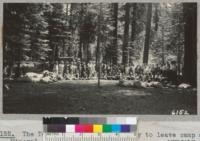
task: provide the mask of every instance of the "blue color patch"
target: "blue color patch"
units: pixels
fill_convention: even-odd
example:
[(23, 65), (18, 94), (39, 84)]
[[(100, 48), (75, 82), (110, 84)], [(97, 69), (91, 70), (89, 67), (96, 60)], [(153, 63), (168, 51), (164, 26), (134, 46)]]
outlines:
[(130, 125), (121, 125), (121, 132), (126, 132), (126, 133), (130, 132)]

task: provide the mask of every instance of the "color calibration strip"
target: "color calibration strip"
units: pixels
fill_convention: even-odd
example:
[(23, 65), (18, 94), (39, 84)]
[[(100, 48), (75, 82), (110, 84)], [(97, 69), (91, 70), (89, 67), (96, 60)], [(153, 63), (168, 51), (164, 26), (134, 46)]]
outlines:
[(43, 141), (135, 141), (137, 140), (137, 136), (136, 135), (131, 133), (127, 134), (128, 133), (123, 133), (115, 134), (117, 133), (101, 134), (102, 133), (98, 134), (90, 133), (85, 134), (69, 133), (44, 133), (43, 136)]
[(127, 118), (121, 118), (123, 117), (118, 118), (114, 117), (110, 118), (71, 118), (73, 117), (67, 118), (62, 118), (56, 117), (54, 118), (43, 118), (44, 132), (49, 133), (131, 133), (136, 132), (137, 126), (137, 119), (132, 117)]

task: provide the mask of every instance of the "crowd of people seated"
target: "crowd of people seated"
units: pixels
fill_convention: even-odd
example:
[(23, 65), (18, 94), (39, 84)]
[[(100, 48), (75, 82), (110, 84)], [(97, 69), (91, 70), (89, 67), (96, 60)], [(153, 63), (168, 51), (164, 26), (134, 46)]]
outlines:
[[(170, 61), (172, 62), (165, 62), (167, 63), (162, 65), (158, 64), (147, 64), (149, 65), (141, 64), (133, 64), (133, 63), (125, 65), (119, 64), (118, 65), (102, 63), (100, 69), (100, 75), (101, 79), (108, 80), (118, 80), (122, 79), (127, 80), (134, 80), (150, 82), (151, 81), (160, 81), (158, 82), (166, 81), (176, 83), (180, 80), (181, 74), (177, 75), (177, 65), (175, 61)], [(50, 75), (59, 79), (72, 80), (93, 80), (97, 79), (99, 69), (94, 61), (85, 62), (75, 61), (65, 61), (65, 62), (61, 60), (62, 61), (56, 61), (53, 65), (52, 63), (52, 68), (47, 65), (46, 67), (42, 67), (41, 71), (43, 71), (48, 70), (48, 71), (53, 73), (55, 75)], [(24, 69), (22, 77), (23, 76), (28, 72), (35, 72), (33, 71), (25, 71), (25, 69)], [(6, 72), (5, 75), (8, 71), (4, 71)]]
[[(175, 60), (174, 62), (172, 61), (173, 62), (168, 62), (164, 65), (154, 64), (147, 65), (143, 64), (143, 65), (138, 64), (120, 65), (110, 65), (103, 63), (101, 65), (101, 79), (110, 80), (118, 80), (122, 78), (125, 79), (130, 80), (151, 81), (161, 81), (166, 80), (176, 82), (177, 80), (177, 68)], [(74, 80), (81, 79), (79, 80), (84, 80), (97, 79), (97, 67), (95, 63), (91, 61), (87, 63), (85, 62), (74, 62), (76, 61), (68, 62), (60, 61), (59, 63), (58, 61), (54, 63), (53, 72), (57, 74), (58, 75), (60, 79)]]

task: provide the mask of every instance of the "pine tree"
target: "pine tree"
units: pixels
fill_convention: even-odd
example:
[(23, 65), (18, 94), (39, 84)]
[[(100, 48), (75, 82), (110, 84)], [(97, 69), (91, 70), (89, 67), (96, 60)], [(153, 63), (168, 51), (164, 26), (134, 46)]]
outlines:
[(49, 26), (48, 25), (49, 34), (49, 38), (48, 36), (49, 41), (49, 45), (51, 49), (51, 51), (49, 55), (49, 59), (51, 63), (55, 63), (54, 62), (59, 60), (60, 55), (67, 42), (70, 38), (69, 37), (71, 34), (69, 30), (67, 29), (69, 28), (67, 19), (66, 18), (65, 11), (64, 13), (64, 8), (63, 4), (58, 3), (55, 3), (51, 4), (51, 9), (47, 14)]
[(33, 24), (30, 24), (30, 28), (31, 44), (31, 51), (30, 56), (32, 61), (47, 61), (49, 52), (50, 51), (52, 50), (49, 47), (47, 36), (48, 34), (48, 24), (44, 16), (44, 13), (46, 9), (46, 5), (44, 4), (30, 4), (28, 7), (30, 12), (29, 15), (29, 21)]
[(8, 59), (8, 63), (6, 64), (9, 64), (10, 68), (12, 68), (14, 64), (17, 64), (16, 72), (15, 73), (16, 77), (19, 77), (21, 74), (21, 70), (20, 66), (22, 62), (22, 61), (27, 60), (29, 59), (28, 54), (30, 50), (30, 39), (29, 28), (30, 22), (28, 19), (29, 14), (26, 12), (28, 11), (27, 4), (19, 4), (13, 3), (11, 4), (4, 4), (4, 21), (6, 21), (6, 23), (4, 23), (4, 37), (5, 35), (4, 44), (4, 48), (5, 54), (4, 52), (4, 57)]

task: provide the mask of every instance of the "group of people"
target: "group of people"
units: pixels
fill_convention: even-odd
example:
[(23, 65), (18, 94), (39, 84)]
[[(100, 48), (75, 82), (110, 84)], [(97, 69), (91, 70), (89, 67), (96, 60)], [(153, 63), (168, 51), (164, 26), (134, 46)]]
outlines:
[(86, 63), (84, 61), (84, 63), (72, 61), (70, 62), (66, 61), (64, 64), (64, 61), (59, 61), (61, 62), (56, 61), (53, 68), (53, 72), (55, 73), (60, 77), (58, 78), (65, 79), (91, 79), (96, 78), (97, 74), (96, 70), (96, 66), (94, 62), (90, 62)]
[(142, 64), (143, 65), (138, 64), (136, 65), (132, 64), (128, 65), (113, 65), (112, 67), (108, 66), (105, 64), (103, 64), (102, 71), (103, 78), (108, 79), (121, 79), (121, 78), (130, 80), (149, 81), (165, 81), (163, 80), (175, 82), (177, 81), (178, 74), (177, 73), (177, 67), (175, 62), (168, 62), (168, 63), (164, 65), (152, 64), (148, 65)]
[(101, 65), (101, 69), (97, 68), (96, 63), (91, 61), (87, 63), (85, 62), (79, 62), (72, 61), (70, 62), (66, 61), (66, 62), (62, 61), (58, 62), (58, 61), (54, 63), (53, 72), (57, 74), (61, 79), (74, 79), (72, 80), (81, 79), (86, 80), (86, 79), (90, 80), (91, 79), (97, 79), (97, 75), (99, 71), (100, 70), (101, 74), (100, 75), (101, 79), (114, 80), (118, 80), (122, 78), (125, 79), (133, 80), (148, 81), (162, 81), (163, 79), (171, 81), (176, 81), (177, 75), (177, 69), (176, 62), (167, 62), (167, 63), (163, 65), (153, 64), (148, 65), (142, 64), (144, 65), (136, 64), (138, 65), (133, 64), (125, 65), (110, 65), (103, 63)]

